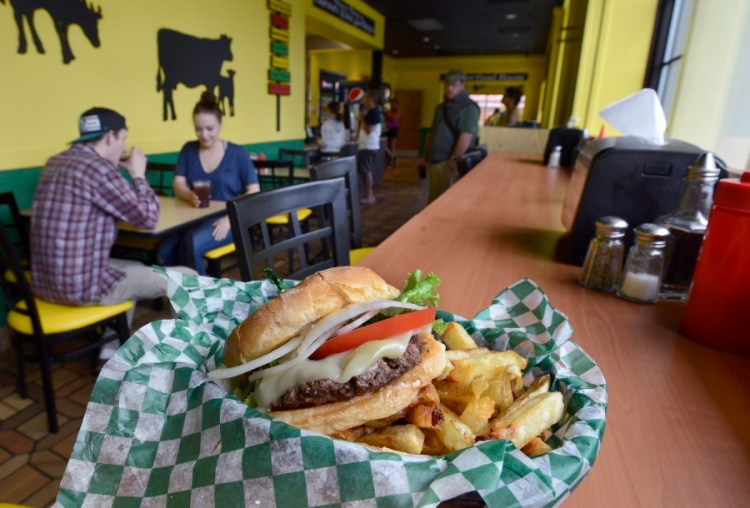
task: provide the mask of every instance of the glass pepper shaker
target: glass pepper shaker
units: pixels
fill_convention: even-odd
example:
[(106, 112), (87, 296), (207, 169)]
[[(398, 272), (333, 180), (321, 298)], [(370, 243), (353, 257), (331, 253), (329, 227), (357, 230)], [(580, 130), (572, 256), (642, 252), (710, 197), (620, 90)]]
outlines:
[(612, 216), (605, 216), (595, 222), (596, 231), (595, 236), (591, 241), (587, 252), (579, 282), (584, 287), (610, 292), (614, 292), (617, 288), (619, 282), (624, 256), (624, 247), (623, 238), (628, 225), (626, 221), (618, 217)]
[(708, 218), (713, 200), (714, 188), (721, 173), (711, 152), (704, 152), (688, 170), (684, 188), (678, 208), (674, 212), (656, 219), (655, 223), (665, 227), (671, 232), (666, 251), (666, 258), (660, 296), (661, 299), (686, 300), (701, 246), (708, 222)]
[(616, 294), (625, 299), (642, 303), (655, 303), (658, 299), (664, 265), (666, 243), (670, 234), (669, 230), (656, 224), (646, 223), (635, 228), (635, 242), (629, 251), (619, 289)]

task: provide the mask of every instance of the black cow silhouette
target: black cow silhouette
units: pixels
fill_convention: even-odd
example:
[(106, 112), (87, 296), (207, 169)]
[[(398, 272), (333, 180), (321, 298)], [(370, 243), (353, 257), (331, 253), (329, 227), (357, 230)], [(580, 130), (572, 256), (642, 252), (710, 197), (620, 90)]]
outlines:
[(52, 19), (61, 44), (63, 63), (68, 64), (75, 58), (71, 49), (68, 38), (68, 29), (70, 25), (79, 25), (83, 32), (95, 48), (101, 46), (98, 31), (98, 23), (102, 16), (101, 7), (94, 9), (93, 5), (86, 4), (85, 0), (10, 0), (10, 4), (14, 11), (14, 16), (18, 31), (18, 53), (23, 54), (27, 53), (27, 42), (23, 22), (25, 18), (38, 54), (44, 54), (45, 50), (34, 25), (34, 14), (37, 9), (44, 9), (49, 13)]
[(178, 84), (183, 83), (187, 88), (192, 88), (202, 85), (209, 91), (213, 93), (218, 85), (221, 77), (221, 69), (224, 61), (232, 61), (231, 38), (223, 34), (217, 39), (198, 38), (169, 29), (160, 29), (157, 35), (159, 66), (157, 73), (157, 91), (163, 91), (163, 120), (168, 121), (168, 109), (171, 109), (171, 120), (176, 119), (173, 97), (173, 92)]
[(227, 71), (228, 75), (226, 76), (220, 75), (218, 85), (218, 102), (221, 113), (225, 115), (227, 114), (225, 103), (226, 101), (228, 104), (230, 116), (234, 116), (234, 76), (237, 72), (229, 68)]

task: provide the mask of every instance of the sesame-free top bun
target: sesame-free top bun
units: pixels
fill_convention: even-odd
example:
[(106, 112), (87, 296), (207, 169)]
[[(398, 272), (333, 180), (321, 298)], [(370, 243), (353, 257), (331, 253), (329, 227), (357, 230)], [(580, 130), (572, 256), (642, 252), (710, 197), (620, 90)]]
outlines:
[(275, 349), (301, 333), (323, 317), (348, 305), (378, 299), (392, 299), (400, 293), (397, 289), (389, 285), (379, 276), (369, 268), (347, 266), (324, 270), (307, 277), (298, 285), (281, 293), (261, 306), (232, 331), (226, 342), (223, 360), (226, 366), (231, 367), (245, 363), (261, 356)]
[(300, 428), (330, 436), (342, 431), (356, 427), (370, 421), (386, 418), (396, 414), (410, 406), (417, 397), (421, 389), (442, 374), (446, 363), (445, 346), (428, 333), (421, 333), (420, 337), (420, 362), (402, 375), (371, 393), (366, 393), (347, 400), (300, 409), (269, 412), (269, 416)]

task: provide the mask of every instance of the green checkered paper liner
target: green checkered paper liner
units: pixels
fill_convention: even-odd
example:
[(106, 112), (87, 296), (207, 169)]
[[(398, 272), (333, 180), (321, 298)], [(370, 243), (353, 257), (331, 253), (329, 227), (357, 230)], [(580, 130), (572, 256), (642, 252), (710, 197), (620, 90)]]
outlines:
[[(566, 316), (553, 308), (540, 288), (531, 280), (522, 280), (504, 290), (471, 321), (440, 311), (440, 318), (461, 322), (480, 344), (496, 350), (512, 349), (529, 359), (524, 384), (545, 372), (554, 375), (553, 389), (563, 392), (566, 412), (548, 442), (555, 451), (529, 459), (508, 441), (486, 441), (440, 458), (373, 450), (361, 445), (314, 434), (274, 420), (242, 403), (205, 375), (221, 362), (224, 340), (255, 308), (275, 295), (278, 290), (267, 281), (243, 282), (185, 275), (168, 271), (170, 298), (177, 318), (153, 322), (138, 330), (102, 369), (94, 388), (58, 494), (56, 506), (154, 507), (159, 506), (282, 506), (410, 506), (429, 507), (474, 491), (490, 506), (554, 506), (560, 504), (589, 472), (599, 451), (604, 430), (607, 398), (605, 379), (594, 361), (571, 339), (572, 330)], [(285, 288), (294, 286), (294, 281), (284, 281)]]

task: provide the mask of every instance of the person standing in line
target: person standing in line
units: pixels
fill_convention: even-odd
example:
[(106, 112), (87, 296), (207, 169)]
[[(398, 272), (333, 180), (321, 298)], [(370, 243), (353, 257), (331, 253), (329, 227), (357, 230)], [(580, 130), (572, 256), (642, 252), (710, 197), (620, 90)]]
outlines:
[(465, 88), (465, 75), (460, 70), (450, 70), (445, 77), (444, 101), (436, 107), (430, 135), (427, 139), (425, 153), (416, 163), (421, 175), (429, 172), (429, 192), (428, 199), (430, 203), (451, 186), (459, 178), (456, 160), (477, 144), (478, 138), (478, 126), (480, 115), (480, 108), (469, 96)]
[(506, 88), (505, 92), (501, 101), (506, 109), (500, 123), (503, 126), (516, 124), (521, 122), (521, 109), (519, 109), (519, 105), (523, 96), (523, 92), (520, 88), (511, 86)]
[(387, 144), (386, 153), (388, 164), (388, 166), (392, 168), (396, 166), (396, 160), (395, 151), (396, 143), (399, 133), (400, 112), (398, 108), (398, 99), (394, 97), (391, 101), (389, 110), (385, 113)]
[(331, 158), (331, 155), (339, 153), (346, 142), (346, 130), (343, 121), (343, 116), (340, 111), (340, 104), (337, 102), (330, 102), (324, 110), (325, 120), (321, 126), (321, 134), (319, 142), (321, 155), (323, 160)]
[(488, 117), (485, 123), (485, 126), (500, 126), (502, 121), (503, 116), (499, 108), (495, 108), (493, 113)]
[(380, 138), (382, 129), (380, 110), (377, 106), (377, 92), (371, 89), (365, 95), (359, 121), (359, 133), (358, 138), (359, 150), (357, 155), (358, 169), (363, 178), (365, 191), (360, 203), (367, 204), (373, 204), (377, 201), (374, 192), (374, 185), (373, 172), (377, 163), (377, 157), (380, 146)]
[[(243, 194), (250, 194), (260, 191), (258, 175), (248, 155), (242, 147), (221, 139), (222, 115), (215, 97), (211, 92), (204, 92), (193, 110), (193, 122), (197, 140), (186, 143), (180, 151), (173, 181), (174, 195), (196, 207), (200, 206), (200, 198), (194, 190), (194, 182), (210, 180), (211, 199), (226, 201)], [(205, 221), (197, 226), (192, 232), (193, 266), (202, 275), (206, 274), (203, 256), (208, 251), (233, 242), (229, 217), (225, 214), (219, 218)], [(159, 248), (158, 254), (163, 261), (176, 259), (179, 236), (175, 234), (164, 240)]]
[[(128, 132), (125, 117), (112, 109), (97, 107), (85, 111), (79, 118), (79, 136), (68, 150), (52, 157), (46, 163), (33, 197), (31, 227), (31, 287), (37, 297), (49, 302), (74, 306), (97, 305), (111, 305), (131, 300), (152, 299), (166, 296), (167, 279), (148, 266), (136, 261), (110, 258), (110, 252), (117, 236), (119, 220), (139, 229), (151, 229), (156, 225), (159, 214), (159, 200), (146, 179), (146, 157), (140, 149), (134, 147), (127, 158), (125, 144)], [(103, 346), (99, 358), (104, 360), (112, 356), (120, 344), (115, 340)], [(132, 184), (121, 175), (120, 164), (132, 178)], [(193, 270), (183, 267), (173, 267), (178, 271), (195, 274)], [(128, 323), (132, 322), (134, 310), (128, 312)]]

